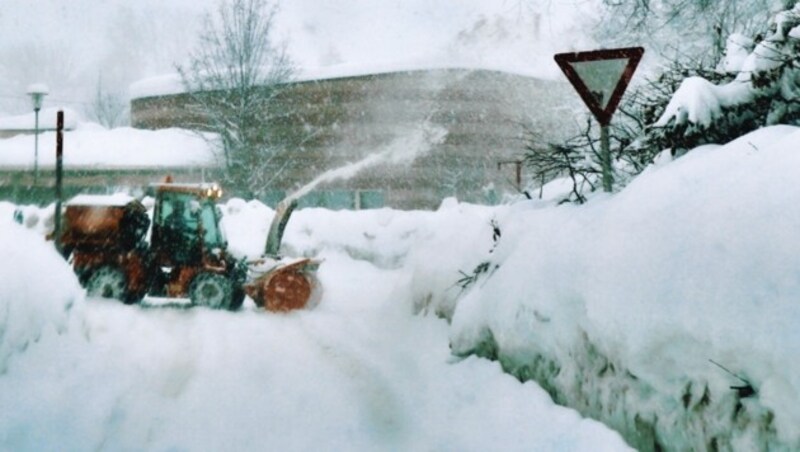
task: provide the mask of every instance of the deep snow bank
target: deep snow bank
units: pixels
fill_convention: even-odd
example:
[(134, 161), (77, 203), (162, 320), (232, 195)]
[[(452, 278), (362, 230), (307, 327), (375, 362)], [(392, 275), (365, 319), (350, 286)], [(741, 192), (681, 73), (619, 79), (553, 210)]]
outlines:
[(83, 292), (70, 268), (50, 243), (46, 242), (41, 234), (12, 222), (14, 207), (7, 203), (0, 203), (0, 255), (4, 261), (0, 268), (0, 351), (0, 375), (6, 371), (13, 355), (24, 351), (44, 336), (55, 333), (60, 334), (67, 330), (75, 303), (82, 299)]
[[(342, 251), (357, 259), (366, 260), (385, 268), (397, 268), (402, 262), (417, 237), (430, 221), (432, 213), (423, 211), (402, 212), (386, 208), (360, 211), (339, 210), (335, 211), (322, 208), (309, 208), (295, 211), (287, 225), (283, 241), (282, 253), (292, 256), (316, 256), (324, 249)], [(231, 252), (238, 257), (258, 257), (264, 252), (267, 233), (275, 213), (273, 209), (257, 200), (246, 201), (235, 197), (221, 206), (223, 214), (222, 225), (227, 236)]]
[[(127, 127), (108, 129), (93, 123), (79, 123), (75, 129), (64, 132), (64, 165), (66, 169), (93, 167), (124, 168), (146, 168), (170, 166), (191, 166), (210, 167), (216, 163), (211, 146), (202, 138), (188, 130), (180, 129), (144, 130)], [(31, 151), (34, 147), (34, 135), (20, 135), (0, 140), (0, 167), (31, 167), (34, 163), (34, 155)], [(43, 145), (56, 142), (55, 131), (48, 131), (38, 135), (41, 146), (38, 163), (41, 168), (53, 168), (55, 164), (55, 153)]]
[[(438, 211), (403, 211), (386, 208), (356, 211), (344, 210), (335, 211), (322, 208), (308, 208), (295, 211), (288, 223), (283, 242), (283, 253), (294, 256), (317, 256), (324, 250), (335, 250), (344, 252), (353, 258), (368, 261), (382, 268), (406, 267), (415, 272), (416, 266), (432, 259), (450, 269), (450, 279), (436, 279), (425, 281), (414, 288), (420, 290), (418, 298), (441, 296), (459, 277), (459, 265), (471, 260), (478, 261), (490, 247), (480, 243), (473, 249), (462, 246), (463, 241), (482, 234), (491, 235), (490, 220), (500, 212), (507, 210), (507, 206), (489, 207), (458, 203), (455, 199), (445, 199)], [(221, 206), (223, 217), (222, 222), (232, 253), (240, 257), (256, 257), (263, 253), (267, 233), (275, 211), (257, 200), (246, 201), (235, 197)], [(421, 243), (440, 242), (447, 240), (448, 246), (437, 249), (427, 249), (416, 246)], [(430, 300), (417, 308), (424, 309), (431, 304)]]
[[(399, 263), (420, 235), (425, 236), (443, 219), (455, 226), (471, 206), (434, 213), (386, 211), (353, 212), (306, 209), (291, 219), (286, 246), (326, 259), (318, 275), (325, 289), (325, 298), (317, 309), (276, 315), (248, 306), (236, 312), (215, 311), (146, 298), (140, 306), (125, 305), (114, 300), (90, 299), (83, 303), (79, 341), (61, 335), (27, 350), (0, 379), (0, 406), (14, 408), (0, 411), (0, 450), (310, 450), (322, 448), (333, 450), (579, 450), (608, 451), (629, 450), (617, 433), (557, 405), (535, 384), (521, 384), (502, 372), (499, 365), (479, 359), (452, 360), (447, 347), (448, 326), (438, 319), (411, 316), (406, 301), (411, 298), (408, 272)], [(231, 241), (241, 255), (259, 254), (273, 212), (261, 203), (232, 200), (221, 206)], [(13, 225), (15, 239), (27, 250), (42, 246), (41, 231), (28, 238), (25, 229)], [(37, 263), (45, 271), (60, 266), (45, 253)], [(39, 291), (19, 295), (31, 305), (46, 297)], [(0, 218), (10, 218), (15, 207), (0, 203)], [(373, 266), (364, 256), (382, 263)]]
[[(649, 170), (616, 196), (598, 199), (583, 207), (568, 206), (545, 208), (534, 202), (516, 204), (513, 210), (497, 213), (502, 237), (491, 254), (484, 252), (485, 267), (459, 301), (452, 320), (451, 347), (457, 355), (476, 353), (498, 358), (507, 370), (524, 379), (536, 379), (561, 403), (567, 404), (620, 430), (630, 443), (642, 449), (795, 449), (800, 447), (800, 308), (800, 239), (800, 189), (795, 181), (800, 167), (800, 128), (781, 126), (759, 130), (724, 146), (705, 146), (675, 161)], [(448, 261), (429, 253), (416, 272), (427, 280), (451, 278)], [(484, 229), (460, 242), (471, 250), (492, 245)], [(453, 247), (445, 232), (419, 247), (429, 250)], [(461, 264), (464, 271), (473, 269), (475, 254)], [(730, 388), (751, 385), (755, 394)], [(721, 364), (738, 378), (709, 361)]]

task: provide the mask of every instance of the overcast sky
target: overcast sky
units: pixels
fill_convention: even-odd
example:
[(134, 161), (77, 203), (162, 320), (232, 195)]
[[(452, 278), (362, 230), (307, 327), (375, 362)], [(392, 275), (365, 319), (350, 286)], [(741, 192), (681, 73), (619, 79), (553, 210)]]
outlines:
[[(554, 51), (571, 50), (585, 42), (574, 19), (575, 2), (583, 4), (585, 0), (558, 2), (546, 0), (283, 0), (280, 5), (277, 35), (287, 41), (291, 55), (303, 68), (340, 64), (365, 65), (397, 61), (494, 67), (534, 74), (556, 74), (551, 58)], [(8, 0), (0, 0), (0, 95), (0, 114), (10, 115), (28, 112), (31, 103), (24, 93), (29, 83), (42, 82), (52, 89), (45, 103), (81, 110), (92, 98), (99, 83), (105, 90), (127, 95), (127, 87), (134, 81), (174, 71), (175, 64), (184, 61), (195, 40), (202, 15), (216, 6), (217, 0)]]

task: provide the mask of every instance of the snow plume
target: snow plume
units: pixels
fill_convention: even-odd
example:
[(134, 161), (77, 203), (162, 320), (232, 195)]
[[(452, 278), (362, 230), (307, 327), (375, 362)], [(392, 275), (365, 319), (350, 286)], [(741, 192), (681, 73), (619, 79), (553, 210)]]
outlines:
[(378, 152), (370, 154), (361, 160), (325, 172), (287, 197), (287, 199), (298, 199), (304, 196), (323, 183), (339, 180), (346, 180), (353, 177), (364, 169), (381, 164), (389, 164), (398, 165), (409, 164), (417, 158), (429, 152), (432, 147), (443, 142), (447, 134), (447, 130), (439, 126), (434, 125), (428, 121), (424, 121), (418, 127), (400, 135)]

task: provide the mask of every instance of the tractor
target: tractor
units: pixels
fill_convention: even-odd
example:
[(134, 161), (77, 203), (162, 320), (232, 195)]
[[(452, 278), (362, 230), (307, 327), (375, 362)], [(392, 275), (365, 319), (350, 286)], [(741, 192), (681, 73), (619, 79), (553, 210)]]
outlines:
[(283, 230), (296, 203), (277, 209), (266, 248), (275, 252), (252, 261), (238, 260), (228, 252), (225, 238), (220, 226), (221, 213), (216, 203), (223, 193), (217, 184), (180, 184), (167, 181), (149, 186), (149, 193), (155, 200), (151, 221), (143, 204), (135, 198), (124, 195), (79, 195), (66, 203), (64, 227), (59, 235), (59, 249), (71, 260), (73, 268), (89, 296), (119, 299), (126, 303), (138, 303), (145, 295), (170, 298), (187, 298), (195, 305), (216, 309), (236, 310), (241, 306), (247, 293), (257, 305), (272, 311), (286, 311), (310, 306), (319, 300), (319, 285), (314, 274), (320, 262), (308, 258), (286, 259), (278, 256)]

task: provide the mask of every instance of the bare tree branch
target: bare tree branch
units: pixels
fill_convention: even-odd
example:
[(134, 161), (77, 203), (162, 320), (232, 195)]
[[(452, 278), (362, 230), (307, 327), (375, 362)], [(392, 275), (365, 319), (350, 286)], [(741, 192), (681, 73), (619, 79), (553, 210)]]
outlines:
[(191, 54), (188, 66), (177, 68), (191, 102), (198, 129), (213, 132), (216, 136), (212, 140), (225, 171), (225, 182), (246, 195), (257, 197), (263, 195), (285, 170), (288, 164), (285, 157), (290, 150), (287, 141), (277, 130), (276, 122), (290, 114), (282, 102), (275, 101), (296, 71), (286, 52), (285, 43), (276, 42), (272, 36), (277, 7), (268, 0), (221, 0), (215, 15), (206, 15), (199, 39), (199, 47)]

